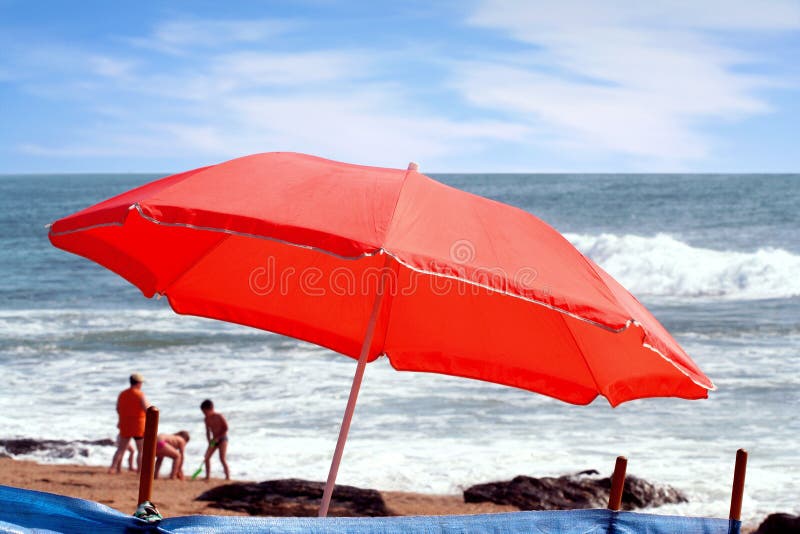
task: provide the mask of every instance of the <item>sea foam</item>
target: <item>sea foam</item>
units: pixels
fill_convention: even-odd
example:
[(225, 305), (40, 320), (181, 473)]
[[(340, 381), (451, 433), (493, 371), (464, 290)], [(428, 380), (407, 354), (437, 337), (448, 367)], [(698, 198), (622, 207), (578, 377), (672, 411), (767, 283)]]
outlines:
[(800, 297), (800, 256), (778, 248), (762, 248), (752, 252), (720, 250), (692, 246), (671, 235), (660, 233), (650, 237), (634, 235), (618, 235), (605, 233), (600, 235), (580, 234), (564, 234), (578, 249), (597, 263), (635, 295), (643, 296), (695, 298), (699, 297), (741, 300)]

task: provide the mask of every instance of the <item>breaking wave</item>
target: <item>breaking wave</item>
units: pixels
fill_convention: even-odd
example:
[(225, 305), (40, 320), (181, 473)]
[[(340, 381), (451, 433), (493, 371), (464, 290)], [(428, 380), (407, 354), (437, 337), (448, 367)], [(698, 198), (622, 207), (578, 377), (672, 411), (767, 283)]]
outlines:
[(636, 296), (719, 298), (741, 300), (800, 297), (800, 256), (779, 248), (764, 248), (751, 252), (728, 251), (694, 247), (667, 234), (658, 234), (652, 237), (606, 234), (595, 235), (581, 234), (565, 234), (574, 246), (601, 266)]

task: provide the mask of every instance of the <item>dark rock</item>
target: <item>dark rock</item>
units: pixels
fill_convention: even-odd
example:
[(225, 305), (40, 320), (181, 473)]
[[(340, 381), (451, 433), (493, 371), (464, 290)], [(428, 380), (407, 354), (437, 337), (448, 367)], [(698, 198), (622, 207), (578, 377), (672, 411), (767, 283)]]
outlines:
[(115, 443), (112, 439), (91, 440), (75, 440), (71, 441), (59, 440), (42, 440), (26, 438), (20, 439), (0, 439), (0, 447), (4, 448), (7, 455), (14, 456), (28, 454), (39, 451), (47, 451), (49, 456), (57, 458), (72, 458), (78, 455), (85, 457), (89, 456), (89, 451), (86, 445), (113, 446)]
[(795, 516), (784, 513), (776, 513), (768, 515), (755, 532), (755, 534), (800, 534), (800, 516)]
[[(196, 500), (214, 502), (210, 506), (220, 508), (246, 512), (251, 515), (270, 516), (317, 516), (325, 485), (324, 483), (295, 479), (283, 479), (256, 483), (232, 483), (210, 489), (199, 496)], [(341, 485), (335, 485), (328, 515), (333, 516), (387, 516), (391, 514), (386, 507), (382, 497), (378, 491)]]
[[(545, 510), (603, 508), (607, 507), (611, 484), (610, 478), (599, 478), (588, 476), (597, 473), (594, 469), (573, 475), (536, 478), (525, 476), (518, 476), (510, 481), (482, 484), (473, 486), (464, 491), (464, 501), (468, 503), (489, 502), (516, 506), (522, 510)], [(678, 490), (669, 486), (658, 486), (633, 476), (627, 476), (622, 497), (622, 509), (627, 510), (650, 507), (655, 507), (667, 504), (689, 502), (684, 494)]]

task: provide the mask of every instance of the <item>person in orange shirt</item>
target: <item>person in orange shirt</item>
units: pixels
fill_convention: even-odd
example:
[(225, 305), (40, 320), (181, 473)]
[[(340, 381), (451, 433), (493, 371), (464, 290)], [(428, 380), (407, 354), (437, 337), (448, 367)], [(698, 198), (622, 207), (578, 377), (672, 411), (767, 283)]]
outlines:
[(136, 472), (141, 469), (141, 456), (144, 436), (146, 411), (149, 405), (142, 390), (144, 379), (140, 373), (134, 373), (129, 377), (130, 387), (119, 394), (117, 404), (119, 436), (116, 450), (108, 473), (119, 473), (121, 469), (121, 464), (126, 450), (133, 437), (137, 451)]

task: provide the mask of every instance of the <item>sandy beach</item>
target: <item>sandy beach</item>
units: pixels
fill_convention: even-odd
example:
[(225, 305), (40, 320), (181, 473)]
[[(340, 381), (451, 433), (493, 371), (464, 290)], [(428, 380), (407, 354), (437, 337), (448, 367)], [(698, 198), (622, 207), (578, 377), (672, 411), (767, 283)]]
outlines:
[[(109, 475), (103, 467), (71, 465), (38, 464), (34, 462), (0, 458), (0, 484), (75, 497), (99, 502), (125, 513), (134, 513), (138, 493), (138, 475), (125, 471), (118, 475)], [(474, 504), (464, 503), (461, 495), (432, 495), (404, 492), (381, 492), (388, 508), (397, 515), (444, 515), (503, 512), (517, 510), (512, 506), (501, 506), (488, 503)], [(203, 480), (188, 481), (157, 479), (154, 484), (153, 499), (160, 512), (166, 517), (201, 514), (212, 515), (246, 515), (241, 513), (209, 507), (207, 502), (195, 501), (196, 497), (210, 488), (224, 484), (225, 480), (212, 478), (209, 483)]]
[[(119, 475), (109, 475), (103, 467), (72, 465), (39, 464), (29, 461), (0, 458), (0, 485), (19, 487), (95, 501), (130, 515), (135, 510), (138, 493), (138, 475), (125, 471)], [(397, 515), (444, 515), (494, 513), (517, 511), (517, 507), (497, 505), (489, 503), (464, 503), (462, 495), (436, 495), (407, 492), (380, 492), (390, 511)], [(247, 515), (243, 513), (211, 507), (209, 503), (195, 500), (198, 495), (210, 488), (227, 483), (222, 479), (212, 478), (209, 483), (203, 480), (187, 481), (157, 479), (154, 484), (153, 500), (164, 517), (172, 517), (190, 515)], [(743, 524), (742, 533), (752, 533), (757, 529), (758, 521)]]

